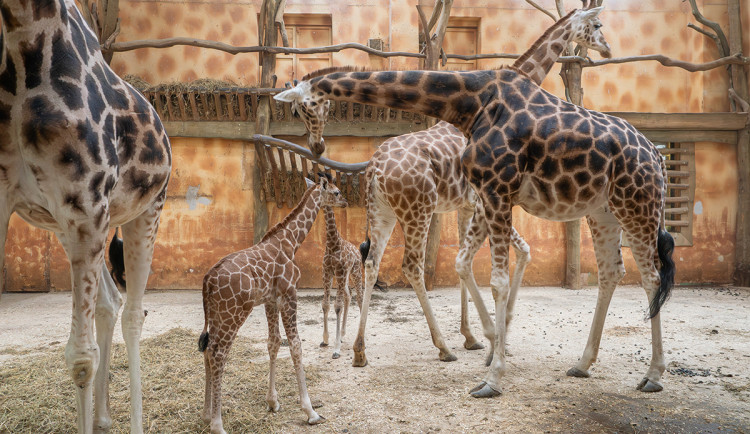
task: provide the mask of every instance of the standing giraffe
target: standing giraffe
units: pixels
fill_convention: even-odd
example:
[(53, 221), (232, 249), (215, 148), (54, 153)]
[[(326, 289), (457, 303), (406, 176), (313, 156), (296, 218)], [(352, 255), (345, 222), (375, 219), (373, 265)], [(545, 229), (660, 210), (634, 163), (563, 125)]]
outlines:
[(131, 432), (142, 432), (142, 410), (139, 345), (144, 315), (142, 300), (153, 254), (154, 243), (171, 168), (170, 144), (157, 114), (143, 96), (114, 74), (102, 57), (97, 39), (82, 17), (72, 0), (0, 0), (1, 27), (0, 50), (0, 248), (5, 244), (9, 219), (13, 212), (32, 225), (55, 233), (64, 248), (71, 265), (73, 303), (71, 333), (65, 351), (66, 365), (75, 385), (78, 431), (107, 430), (111, 425), (108, 397), (109, 362), (113, 330), (122, 300), (103, 262), (109, 226), (123, 226), (125, 270), (128, 278), (127, 299), (122, 316), (122, 330), (127, 349), (130, 374)]
[(363, 287), (362, 280), (362, 257), (357, 248), (350, 242), (342, 238), (337, 229), (334, 212), (332, 206), (323, 206), (326, 229), (326, 246), (323, 261), (323, 275), (324, 293), (322, 302), (324, 331), (321, 347), (328, 347), (328, 314), (330, 307), (329, 297), (335, 278), (338, 284), (337, 294), (334, 306), (336, 317), (336, 336), (332, 358), (336, 359), (340, 357), (341, 340), (346, 331), (346, 324), (351, 296), (349, 281), (351, 276), (353, 283), (353, 287), (356, 292), (357, 302), (361, 312)]
[[(404, 235), (405, 243), (402, 269), (415, 291), (425, 314), (434, 345), (440, 350), (439, 359), (443, 361), (455, 361), (455, 357), (445, 344), (427, 297), (424, 282), (424, 262), (428, 228), (433, 214), (458, 211), (458, 231), (461, 244), (475, 207), (475, 195), (461, 169), (460, 157), (467, 141), (461, 132), (449, 123), (442, 121), (429, 129), (388, 139), (375, 152), (366, 171), (368, 229), (372, 231), (363, 245), (365, 249), (371, 248), (370, 265), (366, 265), (366, 291), (364, 312), (361, 316), (358, 336), (355, 342), (354, 366), (365, 366), (367, 362), (364, 347), (364, 335), (370, 296), (384, 250), (396, 221), (400, 222)], [(569, 42), (577, 43), (600, 52), (605, 57), (610, 57), (610, 48), (600, 31), (597, 12), (587, 13), (585, 9), (563, 18), (544, 32), (516, 62), (514, 66), (529, 73), (531, 78), (538, 84), (542, 82)], [(506, 323), (510, 323), (515, 299), (526, 266), (530, 259), (529, 247), (513, 228), (510, 241), (516, 253), (517, 262), (507, 306)], [(468, 322), (467, 287), (461, 283), (461, 333), (465, 336), (464, 347), (470, 350), (480, 349), (484, 346), (473, 337)], [(494, 342), (494, 326), (480, 298), (477, 303), (485, 334), (490, 342)], [(570, 25), (577, 20), (592, 23), (593, 33), (574, 31), (581, 26)], [(492, 347), (488, 356), (488, 364), (492, 354)]]
[(301, 358), (301, 345), (297, 330), (297, 284), (301, 275), (299, 267), (294, 263), (294, 255), (312, 227), (321, 206), (332, 206), (345, 207), (347, 203), (336, 186), (322, 175), (318, 185), (306, 179), (309, 187), (298, 204), (284, 219), (265, 234), (259, 243), (247, 249), (228, 255), (215, 264), (204, 277), (203, 288), (204, 328), (199, 340), (199, 350), (204, 352), (206, 379), (203, 419), (209, 424), (212, 433), (224, 433), (221, 415), (221, 384), (225, 361), (237, 332), (256, 305), (264, 305), (268, 324), (269, 388), (266, 400), (269, 411), (276, 412), (280, 409), (275, 383), (276, 359), (281, 342), (278, 320), (280, 315), (290, 346), (290, 350), (297, 377), (301, 405), (309, 424), (318, 424), (325, 420), (313, 410), (306, 386), (304, 369)]
[[(567, 221), (586, 216), (592, 232), (599, 272), (599, 296), (587, 345), (577, 365), (567, 372), (572, 376), (588, 376), (588, 369), (596, 358), (605, 316), (615, 287), (624, 274), (620, 245), (622, 231), (628, 238), (648, 297), (652, 334), (652, 357), (650, 367), (637, 389), (647, 392), (661, 391), (660, 378), (665, 368), (659, 310), (668, 297), (674, 282), (673, 240), (663, 225), (666, 189), (666, 167), (656, 147), (625, 120), (571, 104), (543, 90), (523, 72), (513, 66), (497, 70), (460, 72), (417, 71), (337, 72), (309, 78), (294, 88), (277, 95), (278, 99), (309, 105), (332, 99), (412, 111), (444, 120), (456, 126), (470, 140), (461, 157), (462, 171), (468, 178), (483, 205), (492, 258), (491, 286), (496, 311), (494, 352), (487, 377), (470, 392), (475, 398), (500, 395), (500, 380), (505, 372), (506, 305), (509, 298), (508, 248), (512, 231), (512, 206), (519, 205), (530, 214), (550, 220)], [(471, 224), (456, 260), (456, 269), (475, 301), (479, 299), (478, 288), (471, 278), (471, 259), (484, 238), (481, 219), (475, 218)], [(600, 22), (568, 21), (575, 31), (596, 35)], [(601, 8), (585, 10), (582, 15), (597, 15)]]

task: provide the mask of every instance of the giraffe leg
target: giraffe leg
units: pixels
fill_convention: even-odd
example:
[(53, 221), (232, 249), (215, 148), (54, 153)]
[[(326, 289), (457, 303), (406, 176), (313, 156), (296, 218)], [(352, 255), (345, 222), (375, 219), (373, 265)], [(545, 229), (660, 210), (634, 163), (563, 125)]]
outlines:
[(95, 379), (95, 389), (94, 393), (95, 401), (94, 427), (95, 431), (107, 432), (112, 424), (109, 405), (109, 376), (111, 352), (111, 346), (114, 329), (122, 302), (122, 298), (104, 263), (103, 262), (99, 286), (99, 291), (96, 304), (95, 318), (97, 342), (100, 349), (100, 360)]
[[(471, 331), (468, 318), (468, 300), (469, 296), (467, 287), (462, 278), (460, 282), (461, 298), (461, 314), (460, 333), (464, 336), (465, 340), (463, 345), (466, 350), (476, 350), (483, 349), (484, 345), (480, 342), (476, 340)], [(463, 245), (473, 212), (473, 208), (460, 208), (457, 213), (458, 219), (458, 229), (459, 245)]]
[[(493, 209), (485, 209), (485, 215), (488, 229), (492, 259), (491, 287), (495, 304), (495, 335), (492, 359), (488, 372), (483, 382), (470, 391), (473, 397), (480, 398), (493, 397), (501, 394), (500, 380), (506, 371), (505, 354), (506, 330), (506, 311), (510, 290), (508, 264), (509, 247), (512, 230), (512, 216), (510, 202), (506, 198), (488, 198), (498, 205)], [(483, 199), (488, 203), (488, 199)]]
[(212, 359), (209, 355), (209, 351), (205, 350), (203, 354), (204, 356), (205, 380), (204, 407), (201, 418), (206, 423), (210, 423), (212, 414), (212, 392), (213, 386), (212, 384), (213, 372), (211, 364)]
[(495, 332), (495, 326), (484, 303), (475, 280), (472, 268), (473, 260), (476, 253), (481, 247), (487, 236), (487, 227), (484, 215), (484, 210), (479, 200), (477, 200), (474, 213), (469, 223), (469, 227), (466, 233), (465, 237), (455, 261), (455, 267), (461, 281), (470, 293), (482, 323), (484, 335), (490, 343), (490, 348), (484, 363), (488, 366), (491, 363), (494, 352)]
[[(71, 266), (73, 301), (71, 332), (65, 351), (66, 365), (75, 385), (78, 414), (78, 432), (93, 432), (93, 384), (100, 358), (99, 348), (95, 338), (95, 311), (100, 274), (104, 263), (104, 251), (107, 233), (96, 228), (95, 223), (88, 221), (78, 221), (75, 226), (57, 234), (68, 256)], [(107, 227), (108, 221), (104, 221), (104, 226)]]
[(131, 221), (122, 226), (123, 244), (125, 268), (127, 279), (127, 296), (122, 315), (122, 331), (127, 350), (130, 382), (130, 419), (131, 433), (142, 433), (142, 398), (139, 342), (145, 315), (142, 302), (152, 262), (154, 245), (159, 223), (159, 218), (164, 202), (165, 190), (149, 209)]
[(237, 323), (226, 323), (222, 326), (210, 328), (210, 341), (208, 347), (205, 351), (209, 362), (211, 378), (206, 381), (211, 386), (210, 425), (210, 430), (212, 434), (227, 434), (223, 428), (223, 423), (221, 415), (221, 399), (222, 379), (228, 354), (239, 327), (235, 325)]
[(269, 412), (278, 412), (280, 409), (280, 404), (278, 400), (278, 394), (275, 386), (276, 366), (276, 362), (278, 353), (281, 343), (279, 324), (279, 312), (277, 306), (272, 303), (265, 304), (265, 310), (268, 327), (268, 340), (267, 345), (269, 356), (269, 385), (266, 400)]
[[(288, 341), (289, 339), (290, 351), (296, 373), (299, 391), (301, 407), (307, 416), (307, 422), (311, 425), (322, 423), (326, 420), (313, 409), (307, 390), (304, 369), (302, 363), (301, 348), (301, 344), (297, 329), (297, 318), (296, 320), (297, 304), (296, 299), (294, 295), (291, 299), (287, 301), (286, 314), (282, 314), (282, 320)], [(291, 294), (296, 294), (292, 288)]]
[(512, 229), (510, 242), (516, 254), (516, 267), (511, 282), (509, 299), (508, 300), (506, 318), (506, 330), (509, 325), (513, 315), (513, 311), (518, 290), (520, 287), (526, 267), (531, 258), (529, 246), (513, 227)]
[(329, 344), (328, 319), (328, 315), (330, 308), (330, 293), (333, 285), (334, 277), (331, 267), (328, 266), (328, 264), (324, 264), (323, 275), (323, 282), (324, 290), (322, 302), (323, 318), (323, 340), (320, 345), (320, 347), (327, 347)]
[(338, 289), (334, 307), (336, 315), (336, 336), (332, 358), (337, 360), (340, 356), (342, 336), (343, 336), (343, 328), (345, 328), (346, 317), (346, 313), (348, 309), (348, 302), (347, 298), (348, 294), (347, 284), (348, 278), (346, 274), (343, 276), (337, 276)]
[(371, 229), (370, 237), (371, 242), (369, 254), (365, 262), (365, 290), (362, 305), (358, 333), (353, 346), (354, 356), (352, 364), (355, 367), (363, 367), (367, 365), (367, 359), (365, 353), (365, 341), (364, 337), (369, 306), (370, 301), (373, 289), (377, 279), (381, 259), (396, 222), (395, 216), (391, 213), (382, 212), (377, 214), (372, 213), (372, 209), (368, 209), (368, 219)]
[(417, 222), (413, 221), (409, 222), (401, 221), (401, 225), (404, 230), (405, 248), (402, 266), (403, 271), (415, 292), (419, 301), (428, 324), (433, 343), (439, 350), (439, 360), (449, 362), (457, 360), (456, 356), (448, 348), (444, 341), (427, 295), (424, 280), (424, 268), (426, 241), (430, 221), (429, 218)]
[[(648, 297), (649, 307), (657, 296), (660, 285), (660, 274), (656, 267), (657, 251), (658, 222), (654, 222), (655, 229), (644, 235), (641, 231), (638, 236), (629, 235), (628, 239), (631, 243), (631, 250), (642, 278), (642, 284)], [(652, 356), (649, 367), (645, 376), (638, 385), (637, 389), (643, 392), (657, 392), (663, 389), (659, 381), (666, 367), (663, 351), (663, 346), (661, 329), (660, 314), (656, 314), (651, 319)]]
[(586, 217), (592, 234), (598, 269), (599, 290), (596, 307), (587, 343), (584, 351), (576, 366), (567, 371), (567, 376), (582, 377), (589, 377), (588, 369), (596, 360), (599, 348), (604, 324), (609, 305), (616, 286), (625, 274), (621, 251), (621, 235), (622, 231), (618, 222), (612, 214), (602, 211)]
[(342, 337), (346, 335), (346, 327), (348, 314), (348, 310), (351, 302), (351, 289), (349, 285), (349, 278), (350, 274), (347, 270), (346, 276), (344, 280), (345, 289), (344, 298), (344, 306), (342, 322), (342, 328), (341, 335)]
[(363, 283), (362, 268), (361, 263), (357, 262), (352, 268), (350, 272), (350, 276), (352, 276), (353, 287), (356, 296), (356, 300), (361, 313), (362, 308), (363, 288)]

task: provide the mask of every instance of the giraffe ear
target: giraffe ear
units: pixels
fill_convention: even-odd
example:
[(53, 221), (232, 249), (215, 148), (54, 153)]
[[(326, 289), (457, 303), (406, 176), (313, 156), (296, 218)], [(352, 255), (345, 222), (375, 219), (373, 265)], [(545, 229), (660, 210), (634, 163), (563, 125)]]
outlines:
[(286, 90), (280, 93), (276, 94), (273, 98), (278, 101), (286, 102), (290, 103), (296, 101), (301, 101), (302, 97), (299, 87), (295, 87)]
[(305, 178), (306, 187), (309, 188), (310, 188), (316, 185), (314, 181), (310, 180), (310, 179), (305, 177), (304, 180)]
[(602, 11), (604, 8), (604, 6), (600, 6), (598, 7), (592, 8), (584, 11), (583, 16), (583, 18), (588, 19), (592, 19), (599, 15)]
[(328, 183), (329, 181), (327, 176), (319, 176), (320, 180), (319, 182), (322, 189), (324, 190), (328, 188)]

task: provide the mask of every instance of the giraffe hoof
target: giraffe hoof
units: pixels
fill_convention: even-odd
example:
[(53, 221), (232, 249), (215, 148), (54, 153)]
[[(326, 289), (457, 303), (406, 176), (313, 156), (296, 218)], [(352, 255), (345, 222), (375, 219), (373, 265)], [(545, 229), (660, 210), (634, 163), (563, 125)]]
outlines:
[(315, 425), (320, 424), (326, 422), (326, 418), (320, 415), (316, 414), (315, 415), (309, 418), (308, 420), (308, 424), (311, 425)]
[(336, 352), (335, 351), (332, 355), (333, 360), (334, 359), (336, 359), (340, 358), (340, 353)]
[(637, 390), (649, 393), (663, 391), (663, 386), (658, 382), (652, 381), (647, 378), (644, 378), (637, 387)]
[(320, 347), (327, 347), (328, 345), (328, 343), (324, 341), (325, 342), (321, 342), (320, 345)]
[(566, 372), (566, 375), (572, 377), (585, 378), (589, 378), (590, 376), (589, 372), (581, 370), (576, 367), (573, 367)]
[(443, 352), (441, 351), (439, 358), (440, 361), (447, 362), (452, 362), (457, 360), (456, 356), (450, 352)]
[(368, 362), (366, 357), (364, 353), (359, 353), (355, 352), (354, 358), (352, 364), (353, 367), (363, 367), (367, 366)]
[(277, 402), (273, 403), (268, 403), (268, 411), (274, 413), (276, 413), (280, 411), (280, 404)]
[(103, 417), (101, 418), (95, 422), (94, 427), (94, 432), (97, 433), (104, 433), (109, 432), (110, 429), (112, 425), (112, 421), (111, 418), (107, 417)]
[(488, 384), (486, 382), (482, 382), (477, 386), (470, 391), (470, 395), (475, 398), (489, 398), (499, 396), (502, 392), (493, 388)]
[(484, 349), (485, 348), (483, 344), (475, 340), (470, 341), (466, 340), (464, 344), (464, 348), (471, 351), (476, 350)]

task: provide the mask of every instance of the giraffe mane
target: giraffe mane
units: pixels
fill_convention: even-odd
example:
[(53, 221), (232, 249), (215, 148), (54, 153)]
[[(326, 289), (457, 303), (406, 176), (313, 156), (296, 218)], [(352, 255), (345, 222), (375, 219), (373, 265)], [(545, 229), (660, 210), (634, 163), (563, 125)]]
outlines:
[(530, 48), (526, 51), (514, 62), (514, 66), (523, 64), (527, 60), (531, 57), (534, 52), (541, 46), (543, 41), (546, 40), (551, 33), (559, 28), (564, 23), (568, 21), (572, 14), (578, 10), (574, 9), (563, 17), (557, 21), (551, 26), (534, 42)]
[(302, 77), (301, 81), (307, 81), (314, 78), (336, 72), (349, 72), (372, 71), (363, 67), (349, 66), (342, 66), (340, 67), (328, 67), (317, 70), (309, 73)]
[(264, 242), (285, 228), (290, 221), (294, 218), (301, 212), (303, 205), (307, 200), (312, 193), (316, 189), (317, 185), (307, 189), (298, 203), (292, 211), (280, 222), (275, 225), (270, 229), (266, 233), (259, 242), (260, 243)]

